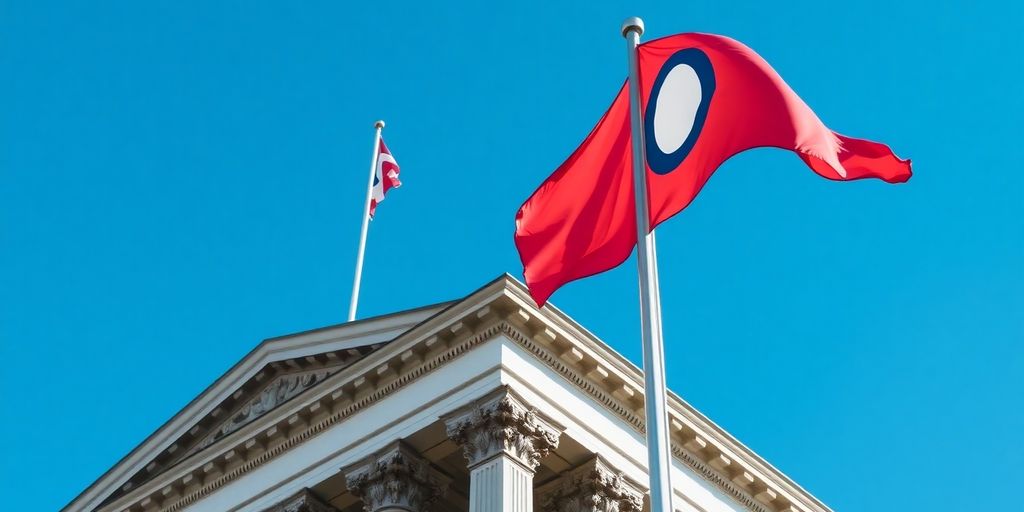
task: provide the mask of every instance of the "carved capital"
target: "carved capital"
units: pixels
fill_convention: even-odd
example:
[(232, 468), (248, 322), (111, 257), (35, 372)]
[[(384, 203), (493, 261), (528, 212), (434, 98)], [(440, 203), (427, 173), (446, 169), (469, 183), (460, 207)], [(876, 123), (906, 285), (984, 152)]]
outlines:
[(544, 456), (558, 445), (558, 440), (562, 429), (549, 420), (540, 416), (505, 385), (494, 393), (454, 412), (444, 418), (449, 438), (462, 447), (470, 468), (503, 453), (514, 458), (531, 470), (535, 470)]
[(376, 512), (389, 509), (399, 509), (411, 512), (424, 512), (438, 499), (444, 495), (450, 480), (430, 466), (429, 462), (418, 455), (413, 449), (398, 441), (343, 471), (348, 489), (363, 501), (365, 512)]
[(627, 479), (598, 456), (580, 466), (563, 474), (561, 478), (538, 491), (538, 500), (541, 512), (638, 512), (642, 511), (644, 491), (636, 484)]
[(299, 492), (285, 500), (266, 510), (265, 512), (338, 512), (338, 511), (315, 496), (308, 488), (304, 488)]

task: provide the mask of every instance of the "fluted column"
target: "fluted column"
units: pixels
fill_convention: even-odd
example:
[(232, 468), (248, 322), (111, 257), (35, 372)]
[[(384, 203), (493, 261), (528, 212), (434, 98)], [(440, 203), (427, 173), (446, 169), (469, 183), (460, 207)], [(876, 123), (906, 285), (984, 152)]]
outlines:
[(551, 421), (540, 416), (506, 386), (495, 392), (444, 417), (448, 436), (462, 447), (470, 472), (470, 512), (533, 512), (533, 475), (540, 461), (550, 450), (556, 448), (562, 428)]
[(421, 457), (410, 447), (398, 440), (386, 448), (343, 470), (349, 490), (363, 501), (365, 512), (427, 512), (432, 504), (444, 495), (451, 480), (431, 467), (429, 462)]
[(556, 481), (546, 485), (538, 493), (538, 502), (542, 512), (642, 512), (644, 492), (637, 484), (627, 479), (598, 455), (587, 462), (565, 473)]

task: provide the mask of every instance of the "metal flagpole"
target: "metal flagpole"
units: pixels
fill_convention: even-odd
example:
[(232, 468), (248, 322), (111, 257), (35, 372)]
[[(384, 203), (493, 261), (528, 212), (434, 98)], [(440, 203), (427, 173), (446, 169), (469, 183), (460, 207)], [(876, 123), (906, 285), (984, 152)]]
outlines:
[(363, 214), (360, 238), (356, 262), (352, 293), (348, 317), (348, 321), (354, 321), (356, 315), (362, 270), (369, 220), (369, 213), (375, 176), (380, 152), (379, 151), (382, 130), (385, 125), (384, 121), (380, 120), (375, 122), (375, 133), (368, 184)]
[(672, 499), (670, 452), (668, 429), (661, 314), (654, 232), (649, 229), (649, 216), (647, 194), (646, 171), (637, 50), (640, 35), (645, 31), (643, 21), (637, 17), (629, 17), (622, 23), (622, 35), (626, 39), (629, 70), (630, 117), (631, 129), (633, 177), (638, 241), (637, 246), (644, 374), (645, 378), (645, 405), (651, 503), (651, 512), (673, 512)]

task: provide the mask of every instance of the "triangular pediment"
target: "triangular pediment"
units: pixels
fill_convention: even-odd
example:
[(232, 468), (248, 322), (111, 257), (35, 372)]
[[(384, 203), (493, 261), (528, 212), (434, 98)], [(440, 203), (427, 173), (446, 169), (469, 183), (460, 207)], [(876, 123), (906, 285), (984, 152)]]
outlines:
[[(87, 510), (112, 502), (172, 469), (187, 464), (211, 450), (217, 450), (222, 441), (249, 427), (267, 415), (318, 387), (325, 381), (421, 322), (447, 307), (447, 303), (430, 306), (266, 340), (255, 349), (65, 508), (76, 511), (78, 501), (92, 501)], [(100, 487), (119, 480), (114, 489)]]
[(114, 499), (178, 464), (210, 447), (292, 399), (311, 389), (379, 347), (380, 343), (273, 362), (265, 366), (230, 395), (225, 398), (210, 412), (197, 421), (193, 427), (180, 436), (148, 465), (134, 475), (115, 493), (107, 501)]

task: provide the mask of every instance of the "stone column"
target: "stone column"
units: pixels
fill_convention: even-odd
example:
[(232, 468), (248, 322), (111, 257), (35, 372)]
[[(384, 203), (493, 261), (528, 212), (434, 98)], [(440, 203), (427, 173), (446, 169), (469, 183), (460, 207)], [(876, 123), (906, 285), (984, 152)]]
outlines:
[(399, 441), (355, 464), (343, 470), (349, 491), (361, 499), (366, 512), (427, 512), (432, 504), (444, 495), (451, 480), (431, 467), (429, 462), (421, 457), (411, 448)]
[(538, 501), (542, 512), (641, 512), (643, 505), (643, 497), (645, 493), (639, 485), (627, 479), (598, 455), (587, 462), (563, 474), (558, 480), (546, 485), (538, 491)]
[(502, 387), (495, 392), (444, 417), (448, 436), (463, 448), (470, 472), (470, 512), (533, 512), (533, 477), (541, 459), (551, 450), (556, 448), (562, 428), (551, 421), (538, 415), (507, 387)]

